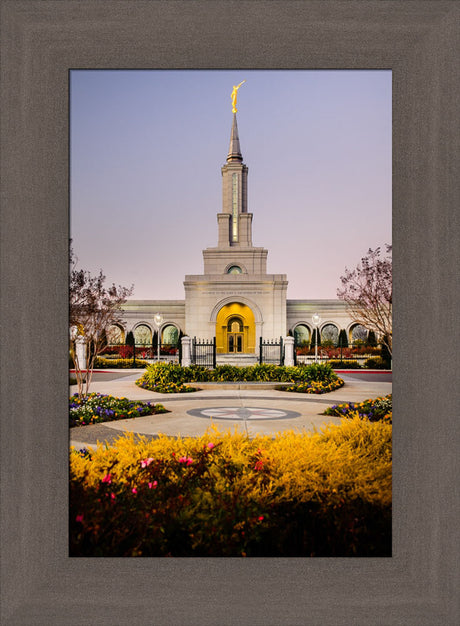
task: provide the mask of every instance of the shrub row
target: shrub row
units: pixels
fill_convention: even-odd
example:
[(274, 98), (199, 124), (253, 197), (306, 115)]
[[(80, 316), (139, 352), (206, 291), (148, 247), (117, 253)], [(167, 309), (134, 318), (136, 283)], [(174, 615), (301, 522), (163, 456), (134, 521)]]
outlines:
[(387, 360), (382, 359), (384, 358), (378, 357), (374, 357), (376, 358), (370, 358), (365, 361), (364, 366), (365, 368), (370, 369), (389, 369), (390, 365)]
[(128, 433), (116, 441), (115, 447), (100, 446), (93, 452), (72, 450), (70, 457), (70, 556), (170, 556), (174, 557), (309, 556), (337, 557), (354, 556), (391, 556), (391, 425), (382, 422), (374, 423), (356, 419), (344, 421), (340, 426), (330, 426), (319, 433), (282, 433), (275, 438), (259, 437), (251, 439), (240, 433), (220, 433), (212, 428), (200, 438), (172, 438), (161, 436), (155, 440), (142, 439), (137, 444)]
[(293, 367), (289, 367), (266, 364), (243, 367), (227, 365), (218, 366), (214, 369), (210, 369), (200, 366), (183, 367), (177, 364), (160, 362), (161, 363), (150, 364), (140, 379), (136, 381), (139, 386), (146, 389), (155, 391), (172, 383), (179, 385), (186, 383), (201, 382), (235, 382), (239, 381), (262, 382), (272, 381), (277, 382), (308, 382), (315, 381), (327, 383), (337, 380), (337, 376), (329, 364), (300, 365)]
[(361, 365), (355, 360), (345, 360), (345, 359), (341, 361), (339, 360), (332, 359), (327, 362), (329, 363), (332, 368), (337, 369), (360, 369)]
[[(106, 358), (102, 357), (96, 357), (94, 367), (94, 369), (128, 369), (133, 368), (133, 358), (125, 359), (109, 357)], [(135, 368), (145, 368), (149, 364), (148, 361), (142, 360), (136, 358), (135, 363)]]
[(80, 396), (76, 394), (70, 397), (69, 404), (70, 427), (88, 425), (102, 422), (133, 418), (140, 416), (168, 412), (163, 406), (164, 405), (132, 401), (124, 397), (120, 398), (104, 394), (96, 393), (92, 393), (84, 397)]

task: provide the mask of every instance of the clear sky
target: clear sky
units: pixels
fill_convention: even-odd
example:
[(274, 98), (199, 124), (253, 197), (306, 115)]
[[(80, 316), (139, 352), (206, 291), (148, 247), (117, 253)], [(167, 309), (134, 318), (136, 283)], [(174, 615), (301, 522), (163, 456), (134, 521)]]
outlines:
[(353, 268), (368, 250), (391, 242), (391, 70), (359, 70), (258, 71), (72, 70), (71, 74), (70, 225), (73, 247), (81, 267), (96, 274), (102, 268), (109, 282), (135, 287), (132, 299), (184, 299), (183, 276), (203, 273), (202, 249), (217, 246), (217, 214), (222, 208), (221, 173), (228, 151), (232, 119), (230, 94), (234, 85), (246, 79), (238, 93), (238, 128), (244, 163), (248, 166), (248, 211), (253, 213), (253, 245), (269, 249), (267, 272), (288, 274), (288, 299), (334, 299), (345, 267)]

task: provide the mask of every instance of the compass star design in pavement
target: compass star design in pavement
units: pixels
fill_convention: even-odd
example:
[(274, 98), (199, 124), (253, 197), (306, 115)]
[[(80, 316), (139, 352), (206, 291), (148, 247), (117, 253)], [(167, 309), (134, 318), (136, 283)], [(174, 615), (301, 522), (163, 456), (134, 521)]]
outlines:
[(189, 410), (188, 414), (199, 417), (218, 419), (235, 420), (267, 420), (286, 419), (299, 417), (301, 413), (285, 410), (278, 410), (266, 408), (227, 407), (217, 407), (215, 408), (197, 409)]

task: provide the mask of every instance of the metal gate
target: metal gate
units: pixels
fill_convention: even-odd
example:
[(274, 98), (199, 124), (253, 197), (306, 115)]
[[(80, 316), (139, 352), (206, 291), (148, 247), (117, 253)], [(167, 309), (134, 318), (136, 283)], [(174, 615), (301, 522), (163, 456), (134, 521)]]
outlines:
[(212, 368), (216, 368), (216, 336), (211, 341), (207, 340), (198, 340), (194, 336), (192, 343), (192, 351), (191, 358), (192, 364)]
[(284, 361), (283, 339), (280, 336), (279, 340), (265, 340), (260, 336), (259, 353), (259, 362), (260, 364), (264, 363), (280, 365), (283, 365)]

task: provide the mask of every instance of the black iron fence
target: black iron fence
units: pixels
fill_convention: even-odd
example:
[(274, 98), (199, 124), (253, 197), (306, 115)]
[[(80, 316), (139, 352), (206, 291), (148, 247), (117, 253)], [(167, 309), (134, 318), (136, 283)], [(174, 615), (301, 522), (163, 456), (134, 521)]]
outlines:
[(265, 363), (270, 364), (283, 365), (284, 361), (284, 351), (283, 340), (281, 336), (278, 340), (267, 340), (260, 337), (259, 350), (259, 364)]
[(195, 336), (192, 341), (191, 360), (192, 364), (212, 368), (216, 368), (216, 340), (215, 336), (212, 340), (198, 340)]

